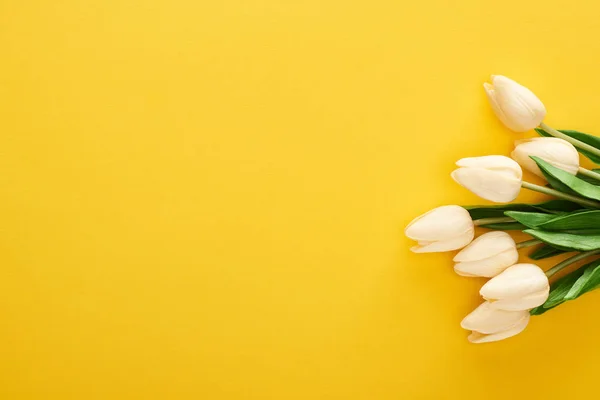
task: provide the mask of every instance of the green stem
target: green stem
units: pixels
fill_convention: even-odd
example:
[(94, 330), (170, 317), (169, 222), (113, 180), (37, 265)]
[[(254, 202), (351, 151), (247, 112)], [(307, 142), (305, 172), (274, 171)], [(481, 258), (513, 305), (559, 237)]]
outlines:
[(590, 251), (586, 252), (583, 252), (569, 258), (556, 265), (544, 273), (549, 278), (566, 267), (572, 264), (589, 256), (594, 255), (600, 253), (600, 249)]
[(539, 127), (552, 136), (562, 139), (572, 144), (576, 147), (580, 149), (585, 150), (600, 157), (600, 150), (588, 144), (573, 138), (557, 130), (550, 127), (542, 122)]
[(595, 208), (597, 209), (600, 208), (600, 202), (595, 201), (587, 199), (561, 192), (554, 189), (543, 186), (538, 185), (523, 181), (521, 185), (524, 188), (528, 189), (559, 198), (577, 203), (586, 207)]
[(578, 172), (582, 175), (595, 179), (600, 181), (600, 174), (596, 172), (586, 169), (580, 166)]
[(485, 218), (474, 220), (474, 225), (477, 226), (493, 224), (498, 223), (514, 222), (516, 221), (512, 218), (508, 217), (499, 217), (495, 218)]
[(516, 244), (516, 248), (519, 249), (536, 245), (542, 243), (542, 241), (538, 239), (532, 239), (527, 241), (521, 242)]

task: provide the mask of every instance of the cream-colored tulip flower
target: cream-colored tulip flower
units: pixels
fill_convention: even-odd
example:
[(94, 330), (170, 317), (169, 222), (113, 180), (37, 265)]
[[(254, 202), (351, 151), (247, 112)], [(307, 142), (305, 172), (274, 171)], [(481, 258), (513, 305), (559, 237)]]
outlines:
[(451, 176), (456, 182), (484, 199), (500, 203), (506, 203), (514, 200), (520, 192), (522, 180), (522, 172), (521, 168), (517, 162), (505, 156), (493, 155), (488, 156), (464, 158), (456, 162), (456, 165), (460, 167), (452, 172)]
[(502, 340), (516, 335), (524, 330), (529, 322), (530, 316), (529, 311), (510, 311), (500, 310), (492, 307), (490, 302), (486, 301), (479, 306), (462, 320), (461, 327), (472, 332), (467, 339), (473, 343), (484, 343)]
[(494, 277), (517, 262), (519, 256), (515, 242), (510, 235), (505, 232), (499, 231), (491, 231), (480, 236), (459, 252), (454, 258), (455, 264), (454, 269), (457, 274), (470, 277)]
[(543, 304), (547, 300), (549, 293), (549, 281), (543, 270), (536, 265), (532, 264), (515, 264), (487, 282), (480, 290), (481, 297), (490, 302), (492, 308), (500, 309), (509, 311), (528, 310)]
[(562, 169), (571, 174), (576, 175), (579, 169), (579, 154), (576, 148), (571, 144), (563, 139), (546, 137), (535, 138), (515, 141), (515, 150), (511, 153), (511, 157), (527, 170), (543, 178), (544, 176), (535, 162), (530, 156), (536, 156), (556, 167)]
[(546, 110), (543, 104), (531, 90), (506, 77), (499, 75), (491, 75), (492, 84), (484, 83), (484, 88), (494, 112), (499, 119), (510, 129), (516, 132), (525, 132), (535, 128), (541, 124), (546, 115)]
[(449, 205), (436, 208), (416, 218), (406, 227), (405, 232), (406, 236), (414, 240), (418, 241), (418, 245), (410, 249), (415, 253), (437, 252), (442, 252), (460, 249), (468, 244), (473, 240), (474, 234), (474, 225), (469, 212), (462, 207), (455, 205)]

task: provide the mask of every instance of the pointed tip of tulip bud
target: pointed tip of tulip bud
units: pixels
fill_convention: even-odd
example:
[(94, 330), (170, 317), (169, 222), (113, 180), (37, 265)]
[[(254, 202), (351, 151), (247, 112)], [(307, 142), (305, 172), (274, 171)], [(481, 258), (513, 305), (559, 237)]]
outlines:
[(450, 174), (451, 177), (456, 183), (461, 184), (459, 180), (458, 179), (458, 174), (459, 176), (458, 170), (460, 169), (453, 170)]

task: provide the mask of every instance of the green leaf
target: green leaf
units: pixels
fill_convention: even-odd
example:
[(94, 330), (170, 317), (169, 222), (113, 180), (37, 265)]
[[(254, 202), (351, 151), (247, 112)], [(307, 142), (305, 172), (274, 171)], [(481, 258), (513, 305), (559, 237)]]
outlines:
[(528, 205), (532, 208), (541, 211), (551, 213), (566, 212), (570, 212), (578, 210), (585, 210), (585, 208), (579, 204), (567, 200), (555, 199), (544, 202), (535, 204)]
[(504, 216), (505, 211), (512, 210), (531, 211), (532, 209), (531, 205), (525, 204), (501, 204), (503, 205), (483, 206), (467, 206), (463, 207), (470, 213), (472, 219), (475, 220), (485, 218), (495, 218)]
[(561, 230), (561, 232), (566, 233), (568, 233), (576, 235), (582, 235), (586, 236), (595, 235), (600, 235), (600, 228), (596, 228), (592, 229), (566, 230)]
[[(591, 184), (574, 176), (563, 170), (553, 166), (539, 157), (531, 156), (531, 157), (537, 164), (542, 172), (548, 179), (549, 183), (556, 189), (564, 192), (569, 190), (585, 197), (596, 200), (600, 200), (600, 187)], [(557, 186), (554, 185), (557, 180), (561, 184)]]
[(600, 210), (577, 210), (570, 213), (564, 213), (560, 215), (517, 211), (508, 211), (504, 214), (510, 217), (530, 228), (545, 230), (561, 230), (578, 231), (579, 234), (590, 234), (599, 233), (600, 223)]
[[(600, 180), (584, 175), (579, 173), (578, 175), (577, 173), (577, 177), (591, 184), (598, 186), (600, 186)], [(600, 173), (600, 169), (592, 169), (593, 172)]]
[(545, 243), (561, 250), (570, 251), (588, 251), (600, 249), (600, 235), (582, 235), (560, 232), (556, 232), (533, 229), (529, 229), (522, 231)]
[[(595, 136), (591, 135), (581, 132), (573, 130), (557, 130), (560, 132), (573, 138), (590, 145), (600, 150), (600, 137)], [(595, 163), (600, 164), (600, 158), (592, 153), (588, 152), (588, 151), (577, 148), (577, 150), (588, 158)], [(552, 136), (540, 128), (535, 128), (536, 132), (541, 136), (550, 137)]]
[(582, 274), (585, 268), (580, 268), (572, 273), (565, 276), (556, 281), (555, 284), (552, 284), (548, 299), (546, 301), (542, 306), (545, 308), (551, 308), (565, 301), (565, 297)]
[(566, 301), (575, 299), (583, 294), (596, 288), (600, 285), (600, 262), (588, 266), (580, 277), (573, 285), (569, 291), (564, 298)]
[(492, 218), (503, 217), (506, 211), (541, 212), (551, 213), (564, 212), (571, 212), (577, 210), (583, 209), (582, 205), (566, 200), (552, 200), (536, 204), (509, 204), (486, 206), (467, 206), (463, 207), (470, 213), (472, 219)]
[(527, 227), (531, 228), (535, 228), (542, 224), (546, 223), (553, 220), (553, 219), (557, 218), (557, 214), (547, 214), (534, 212), (510, 211), (506, 211), (505, 215), (514, 219)]
[(553, 246), (546, 245), (542, 245), (542, 246), (538, 248), (529, 254), (529, 258), (533, 259), (534, 260), (539, 260), (556, 256), (557, 255), (565, 253), (565, 251), (563, 250), (558, 249), (551, 247)]
[(530, 310), (530, 315), (535, 316), (540, 315), (552, 308), (545, 308), (541, 306), (539, 306)]
[(512, 222), (506, 222), (502, 223), (496, 223), (492, 224), (482, 225), (479, 227), (495, 230), (504, 230), (502, 231), (511, 230), (522, 230), (526, 228), (526, 226), (520, 223)]
[(548, 183), (548, 184), (544, 186), (555, 189), (561, 192), (573, 195), (577, 195), (578, 194), (560, 181), (560, 180), (549, 174), (541, 168), (540, 169), (541, 171)]
[(539, 315), (567, 301), (573, 300), (588, 292), (597, 289), (600, 285), (600, 259), (597, 259), (568, 274), (551, 284), (549, 296), (545, 303), (540, 306), (535, 308), (530, 311), (530, 315)]
[[(578, 212), (556, 216), (546, 222), (542, 222), (537, 225), (537, 229), (548, 230), (573, 230), (594, 229), (598, 229), (600, 226), (600, 210), (589, 210), (591, 211)], [(540, 215), (546, 215), (545, 213)]]

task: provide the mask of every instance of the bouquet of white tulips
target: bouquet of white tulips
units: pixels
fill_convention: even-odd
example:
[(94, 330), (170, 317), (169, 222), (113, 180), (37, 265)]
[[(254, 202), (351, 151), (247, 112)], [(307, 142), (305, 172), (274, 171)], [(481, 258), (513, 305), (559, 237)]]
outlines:
[[(462, 249), (454, 258), (456, 273), (462, 276), (492, 278), (479, 290), (484, 302), (462, 320), (461, 327), (471, 331), (469, 341), (476, 343), (492, 342), (514, 336), (525, 329), (531, 316), (539, 315), (559, 305), (600, 287), (600, 170), (589, 170), (580, 166), (579, 153), (600, 165), (600, 138), (574, 130), (556, 130), (543, 123), (547, 111), (542, 102), (527, 88), (504, 76), (492, 76), (492, 84), (485, 83), (484, 88), (494, 112), (506, 127), (516, 132), (524, 132), (534, 129), (541, 137), (517, 141), (511, 158), (499, 155), (465, 158), (458, 161), (452, 177), (456, 182), (484, 199), (503, 204), (495, 206), (465, 206), (449, 205), (436, 208), (410, 222), (405, 231), (408, 237), (419, 242), (411, 250), (417, 253), (452, 251)], [(568, 253), (574, 253), (545, 272), (534, 263), (518, 263), (518, 248), (536, 246), (528, 255), (533, 261)], [(522, 187), (555, 197), (555, 199), (535, 204), (507, 204), (516, 198)], [(586, 264), (550, 284), (549, 279), (563, 268), (584, 259)], [(543, 186), (523, 181), (522, 168), (544, 178), (548, 184)], [(518, 243), (506, 231), (521, 231), (531, 236), (530, 240)], [(476, 226), (492, 230), (474, 239)]]

